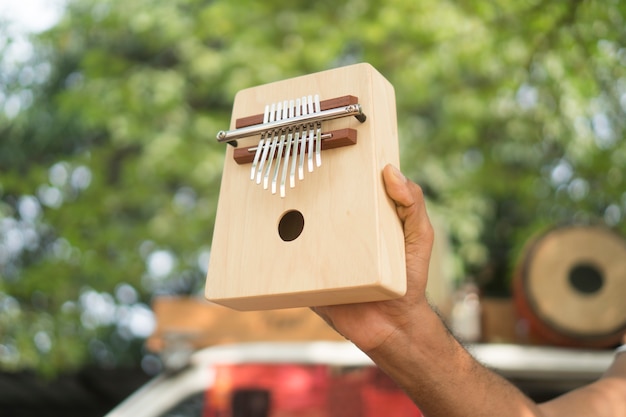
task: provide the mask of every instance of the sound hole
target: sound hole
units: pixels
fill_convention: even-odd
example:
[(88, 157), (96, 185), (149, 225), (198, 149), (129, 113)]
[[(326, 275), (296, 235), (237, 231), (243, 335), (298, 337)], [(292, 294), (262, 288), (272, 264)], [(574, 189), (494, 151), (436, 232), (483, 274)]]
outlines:
[(600, 271), (594, 266), (586, 264), (581, 264), (573, 267), (569, 273), (569, 281), (571, 286), (580, 292), (586, 294), (592, 294), (600, 290), (603, 285), (604, 278)]
[(294, 210), (290, 210), (283, 214), (279, 222), (278, 227), (278, 231), (279, 235), (283, 241), (292, 241), (298, 238), (302, 232), (304, 227), (304, 218), (301, 212)]

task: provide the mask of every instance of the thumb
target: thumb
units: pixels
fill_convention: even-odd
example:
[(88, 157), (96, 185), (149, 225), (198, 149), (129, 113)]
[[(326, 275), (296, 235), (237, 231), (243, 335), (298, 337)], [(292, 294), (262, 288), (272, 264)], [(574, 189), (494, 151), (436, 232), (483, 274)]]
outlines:
[(407, 267), (419, 269), (425, 266), (416, 264), (410, 265), (409, 262), (428, 263), (430, 258), (434, 236), (433, 228), (427, 214), (423, 192), (418, 185), (410, 181), (393, 165), (386, 165), (383, 171), (383, 178), (387, 194), (395, 203), (398, 216), (403, 225), (407, 258)]
[(383, 178), (388, 196), (396, 203), (396, 206), (400, 206), (407, 207), (412, 205), (414, 199), (411, 195), (409, 187), (409, 182), (405, 176), (401, 172), (398, 168), (390, 164), (389, 164), (384, 167), (383, 174)]

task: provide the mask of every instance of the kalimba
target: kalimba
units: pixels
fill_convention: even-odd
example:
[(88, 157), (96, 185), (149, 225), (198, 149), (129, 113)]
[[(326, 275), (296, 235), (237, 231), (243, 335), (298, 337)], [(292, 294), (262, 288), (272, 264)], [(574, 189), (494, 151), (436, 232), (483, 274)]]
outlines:
[(399, 165), (395, 96), (393, 86), (370, 65), (362, 63), (285, 80), (238, 91), (234, 101), (230, 130), (218, 132), (217, 140), (226, 146), (224, 165), (205, 291), (207, 300), (239, 310), (257, 310), (364, 302), (396, 298), (406, 291), (403, 232), (393, 204), (385, 192), (381, 171), (387, 163)]

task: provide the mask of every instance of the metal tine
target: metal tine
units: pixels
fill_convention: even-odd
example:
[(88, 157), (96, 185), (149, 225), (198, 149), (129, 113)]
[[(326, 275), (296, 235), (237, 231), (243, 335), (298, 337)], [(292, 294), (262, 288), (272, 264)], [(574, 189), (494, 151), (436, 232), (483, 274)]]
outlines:
[[(314, 168), (313, 162), (314, 142), (314, 125), (310, 123), (309, 127), (308, 140), (308, 172), (312, 172)], [(310, 94), (307, 99), (307, 103), (309, 108), (308, 112), (310, 114), (314, 113), (313, 98)]]
[[(256, 172), (257, 165), (262, 152), (263, 145), (265, 140), (266, 133), (263, 133), (257, 146), (254, 158), (251, 169), (250, 178), (252, 180), (254, 180)], [(265, 106), (263, 122), (265, 124), (269, 122), (270, 105)]]
[[(315, 142), (315, 154), (316, 166), (319, 167), (321, 166), (321, 122), (317, 122), (317, 126)], [(320, 97), (316, 94), (314, 97), (314, 112), (317, 113), (321, 112)]]
[[(276, 194), (277, 190), (277, 186), (278, 178), (280, 171), (283, 153), (286, 137), (286, 128), (281, 129), (281, 134), (280, 139), (278, 143), (275, 168), (274, 169), (274, 173), (272, 178), (271, 189), (272, 194)], [(281, 120), (288, 119), (288, 103), (285, 99), (282, 106), (282, 111)]]
[[(293, 129), (289, 128), (286, 147), (285, 150), (285, 157), (280, 185), (280, 195), (283, 199), (286, 195), (286, 180), (287, 174), (289, 167), (290, 153), (292, 148), (293, 134)], [(288, 113), (288, 118), (294, 117), (294, 101), (290, 100), (289, 104)]]
[[(261, 183), (263, 168), (266, 161), (267, 156), (270, 145), (271, 137), (274, 132), (268, 132), (267, 134), (268, 136), (263, 147), (263, 152), (259, 162), (259, 166), (257, 172), (256, 184), (260, 184)], [(276, 104), (272, 102), (268, 122), (272, 122), (275, 121)]]
[[(295, 175), (297, 163), (298, 148), (300, 137), (301, 126), (297, 126), (295, 129), (293, 146), (292, 155), (292, 159), (290, 177), (290, 188), (295, 188)], [(295, 113), (294, 117), (298, 117), (301, 116), (301, 98), (297, 98), (295, 105)]]
[[(269, 178), (276, 151), (277, 146), (280, 134), (280, 131), (274, 131), (273, 135), (273, 139), (270, 148), (270, 150), (267, 162), (267, 166), (265, 169), (265, 173), (263, 177), (263, 188), (268, 190), (269, 184)], [(282, 120), (282, 102), (278, 102), (276, 109), (276, 120)]]
[[(304, 161), (306, 145), (306, 138), (305, 136), (307, 131), (306, 127), (303, 127), (302, 135), (300, 141), (301, 139), (300, 150), (300, 155), (298, 167), (298, 175), (300, 181), (304, 178)], [(302, 98), (302, 115), (304, 116), (308, 114), (307, 98), (304, 95)]]

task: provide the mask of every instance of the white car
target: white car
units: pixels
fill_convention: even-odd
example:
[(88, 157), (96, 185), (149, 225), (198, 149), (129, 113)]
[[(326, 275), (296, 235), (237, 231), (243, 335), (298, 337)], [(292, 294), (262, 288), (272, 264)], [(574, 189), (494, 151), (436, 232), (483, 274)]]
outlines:
[[(385, 415), (396, 416), (421, 416), (420, 412), (396, 385), (373, 364), (369, 358), (349, 342), (300, 342), (294, 343), (260, 342), (211, 347), (195, 352), (182, 369), (161, 374), (133, 394), (104, 417), (224, 417), (286, 417), (290, 416), (321, 417), (340, 415), (369, 416)], [(469, 351), (482, 363), (511, 381), (533, 398), (544, 400), (597, 379), (611, 363), (614, 352), (498, 344), (477, 344), (468, 346)]]

